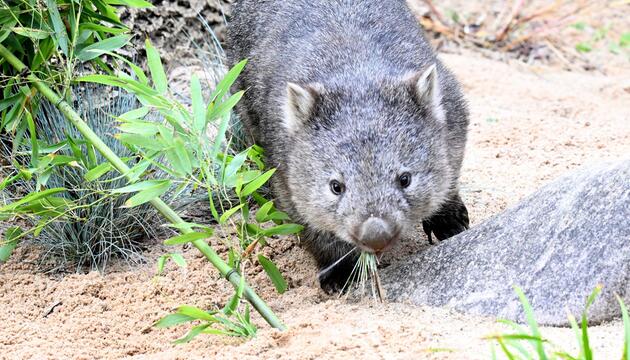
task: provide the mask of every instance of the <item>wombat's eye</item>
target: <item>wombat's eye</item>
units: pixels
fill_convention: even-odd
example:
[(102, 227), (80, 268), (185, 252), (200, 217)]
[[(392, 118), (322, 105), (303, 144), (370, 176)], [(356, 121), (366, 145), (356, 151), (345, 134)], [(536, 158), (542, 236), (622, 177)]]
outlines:
[(407, 171), (399, 176), (398, 180), (402, 188), (407, 188), (411, 183), (411, 173), (410, 175)]
[(345, 190), (345, 186), (343, 184), (336, 180), (332, 180), (331, 182), (330, 180), (330, 188), (333, 194), (337, 195), (341, 195)]

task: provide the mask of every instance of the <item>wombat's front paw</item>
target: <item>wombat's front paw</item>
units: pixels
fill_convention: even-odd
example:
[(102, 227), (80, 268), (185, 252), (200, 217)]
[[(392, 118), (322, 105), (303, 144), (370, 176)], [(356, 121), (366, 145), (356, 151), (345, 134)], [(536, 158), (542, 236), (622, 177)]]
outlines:
[(450, 200), (434, 215), (423, 222), (423, 229), (427, 235), (430, 244), (433, 244), (432, 233), (440, 241), (458, 234), (469, 228), (469, 219), (467, 209), (458, 194)]

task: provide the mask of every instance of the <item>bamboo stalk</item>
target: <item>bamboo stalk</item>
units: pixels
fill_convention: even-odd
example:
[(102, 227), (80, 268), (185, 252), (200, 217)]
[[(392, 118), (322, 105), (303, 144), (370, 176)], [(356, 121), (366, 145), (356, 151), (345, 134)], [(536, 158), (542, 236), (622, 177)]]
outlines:
[[(45, 97), (61, 111), (69, 122), (73, 124), (77, 129), (112, 165), (121, 174), (128, 176), (130, 169), (92, 130), (71, 107), (71, 106), (34, 74), (29, 73), (27, 78), (39, 91)], [(203, 240), (198, 240), (191, 243), (213, 264), (213, 266), (237, 288), (240, 284), (241, 278), (239, 274), (221, 259), (217, 253)], [(245, 285), (243, 295), (260, 314), (271, 326), (280, 330), (286, 330), (286, 327), (267, 305), (249, 286)], [(165, 203), (159, 198), (155, 198), (150, 202), (161, 215), (174, 225), (185, 223), (183, 219)], [(4, 59), (20, 72), (27, 70), (26, 66), (5, 47), (0, 43), (0, 57)], [(190, 233), (194, 231), (190, 228), (182, 228), (181, 233)]]

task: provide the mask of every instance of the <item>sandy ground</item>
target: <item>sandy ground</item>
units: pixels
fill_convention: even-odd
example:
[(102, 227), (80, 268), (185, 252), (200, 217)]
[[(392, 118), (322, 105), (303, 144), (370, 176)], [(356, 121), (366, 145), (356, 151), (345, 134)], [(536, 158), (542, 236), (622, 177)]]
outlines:
[[(287, 332), (279, 332), (267, 327), (256, 314), (254, 321), (261, 326), (257, 338), (246, 342), (230, 338), (201, 336), (186, 345), (173, 345), (172, 341), (185, 333), (185, 326), (167, 330), (152, 329), (150, 325), (178, 305), (187, 304), (210, 308), (225, 302), (232, 290), (194, 249), (182, 250), (190, 265), (184, 271), (169, 265), (164, 276), (155, 277), (155, 260), (168, 249), (159, 245), (149, 253), (147, 265), (132, 268), (122, 265), (104, 276), (97, 273), (52, 276), (34, 272), (34, 253), (21, 248), (8, 264), (0, 266), (0, 358), (15, 359), (191, 359), (195, 358), (242, 359), (419, 359), (485, 359), (490, 357), (490, 343), (484, 337), (502, 329), (494, 320), (463, 315), (441, 308), (416, 307), (404, 304), (375, 304), (370, 301), (357, 303), (324, 295), (316, 286), (314, 262), (291, 239), (283, 238), (271, 243), (266, 251), (283, 271), (291, 288), (282, 296), (276, 294), (266, 277), (255, 268), (249, 282), (260, 284), (256, 289), (290, 328)], [(535, 66), (495, 61), (464, 50), (457, 54), (442, 54), (442, 58), (460, 79), (471, 106), (470, 138), (462, 178), (462, 189), (473, 223), (478, 223), (509, 206), (555, 177), (584, 164), (620, 158), (630, 153), (630, 69), (612, 66), (601, 72), (564, 72), (557, 67)], [(592, 341), (598, 359), (619, 358), (621, 353), (621, 323), (612, 323), (592, 328)], [(575, 339), (570, 329), (547, 328), (544, 335), (563, 348), (572, 349)]]

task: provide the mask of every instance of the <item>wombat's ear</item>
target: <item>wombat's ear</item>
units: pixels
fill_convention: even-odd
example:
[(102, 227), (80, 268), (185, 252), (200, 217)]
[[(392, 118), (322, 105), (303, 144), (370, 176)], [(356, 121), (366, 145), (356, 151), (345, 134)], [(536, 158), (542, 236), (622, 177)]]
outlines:
[(438, 121), (445, 121), (445, 114), (441, 102), (442, 99), (439, 84), (437, 68), (435, 64), (431, 64), (425, 71), (416, 73), (410, 76), (411, 85), (417, 101), (424, 109), (429, 111)]
[(287, 91), (284, 122), (285, 127), (291, 132), (297, 131), (307, 122), (311, 115), (312, 111), (319, 96), (318, 90), (320, 86), (310, 85), (303, 87), (294, 83), (288, 82), (287, 85)]

